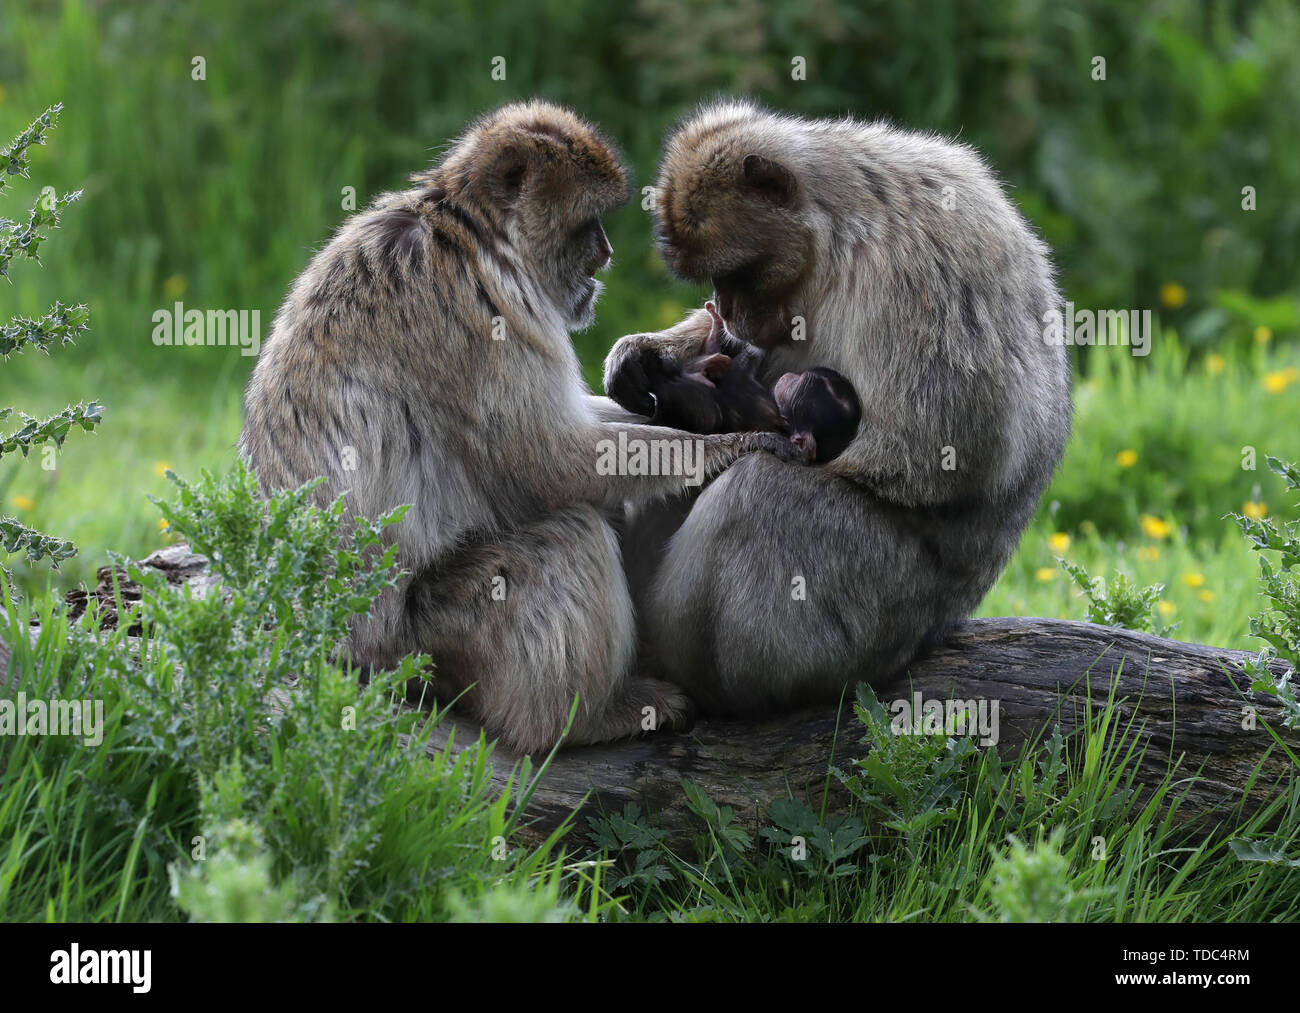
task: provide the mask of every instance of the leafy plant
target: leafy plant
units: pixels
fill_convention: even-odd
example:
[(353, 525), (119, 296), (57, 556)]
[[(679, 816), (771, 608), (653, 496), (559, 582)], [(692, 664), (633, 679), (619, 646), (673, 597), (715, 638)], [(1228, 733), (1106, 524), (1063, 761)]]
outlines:
[(699, 785), (683, 777), (680, 783), (686, 796), (688, 807), (704, 823), (705, 832), (696, 838), (696, 852), (704, 856), (714, 852), (727, 861), (741, 860), (753, 845), (750, 836), (736, 820), (734, 810), (730, 805), (718, 806)]
[(999, 921), (1023, 923), (1055, 922), (1083, 920), (1089, 905), (1113, 891), (1113, 887), (1078, 889), (1070, 875), (1069, 861), (1061, 852), (1063, 834), (1059, 827), (1046, 838), (1041, 837), (1031, 846), (1014, 836), (1009, 838), (1009, 851), (997, 856), (990, 874), (991, 883), (988, 892)]
[[(7, 278), (12, 260), (26, 258), (39, 262), (38, 251), (50, 228), (58, 228), (65, 208), (82, 197), (80, 190), (60, 196), (48, 187), (21, 222), (0, 217), (0, 278)], [(51, 347), (70, 343), (87, 328), (88, 311), (85, 305), (66, 306), (57, 301), (48, 314), (38, 319), (17, 317), (0, 327), (0, 359), (31, 346), (48, 354)], [(74, 426), (92, 432), (102, 419), (103, 405), (93, 402), (69, 407), (55, 415), (41, 420), (19, 411), (22, 426), (6, 435), (0, 432), (0, 458), (19, 451), (25, 458), (33, 448), (51, 442), (59, 449)], [(0, 548), (10, 555), (22, 553), (30, 564), (48, 557), (54, 566), (76, 554), (73, 542), (38, 533), (13, 517), (0, 517)], [(58, 103), (47, 110), (0, 152), (0, 196), (14, 177), (29, 178), (29, 151), (33, 146), (45, 144), (45, 134), (56, 126), (63, 106)], [(0, 422), (4, 422), (16, 409), (0, 406)]]
[(1139, 587), (1122, 573), (1116, 573), (1109, 582), (1100, 576), (1091, 577), (1083, 566), (1061, 559), (1060, 564), (1082, 591), (1088, 603), (1087, 621), (1102, 625), (1164, 635), (1171, 633), (1177, 627), (1164, 625), (1155, 614), (1155, 607), (1165, 589), (1164, 583)]
[[(504, 793), (493, 788), (488, 744), (429, 749), (435, 718), (402, 706), (408, 682), (424, 674), (426, 659), (411, 655), (391, 672), (372, 672), (366, 685), (335, 658), (353, 613), (365, 610), (395, 580), (394, 549), (383, 545), (383, 528), (399, 520), (401, 509), (375, 522), (345, 519), (342, 499), (320, 508), (313, 501), (314, 483), (262, 499), (252, 472), (241, 462), (223, 479), (206, 474), (193, 485), (171, 476), (179, 495), (159, 505), (171, 529), (208, 557), (212, 581), (198, 592), (127, 564), (143, 591), (136, 607), (118, 601), (118, 629), (105, 632), (86, 622), (73, 627), (62, 656), (40, 670), (61, 673), (56, 695), (93, 694), (107, 698), (106, 736), (140, 768), (129, 792), (115, 781), (119, 763), (79, 778), (79, 797), (131, 832), (123, 861), (145, 856), (179, 908), (198, 920), (296, 920), (446, 918), (452, 914), (452, 887), (466, 910), (477, 910), (499, 886), (525, 907), (545, 895), (547, 911), (566, 919), (600, 913), (599, 901), (584, 913), (575, 906), (588, 882), (550, 855), (559, 834), (530, 850), (508, 847), (523, 803), (534, 786), (527, 766)], [(25, 881), (31, 869), (19, 862), (14, 870), (22, 896), (40, 889)], [(43, 805), (20, 826), (22, 836), (38, 833)], [(578, 879), (571, 898), (559, 902), (560, 882)], [(174, 815), (156, 827), (151, 814), (160, 808)], [(20, 769), (48, 767), (33, 753)], [(21, 748), (59, 749), (43, 740)], [(132, 628), (146, 631), (143, 641), (126, 635)]]
[(590, 828), (589, 838), (595, 846), (613, 856), (626, 858), (624, 870), (610, 883), (610, 889), (617, 891), (633, 887), (645, 888), (659, 883), (672, 882), (676, 876), (666, 861), (663, 845), (667, 832), (650, 826), (640, 806), (629, 802), (622, 812), (599, 817), (587, 817)]
[[(1284, 707), (1284, 724), (1288, 727), (1300, 727), (1300, 701), (1296, 697), (1294, 681), (1300, 668), (1300, 521), (1286, 521), (1279, 527), (1271, 518), (1233, 514), (1254, 552), (1259, 553), (1260, 583), (1264, 609), (1250, 619), (1251, 633), (1267, 644), (1246, 666), (1253, 678), (1252, 691), (1271, 693)], [(1300, 492), (1300, 467), (1267, 456), (1268, 467), (1282, 477), (1289, 492)], [(1271, 665), (1279, 660), (1285, 662), (1286, 670), (1276, 677)], [(1276, 568), (1265, 553), (1278, 553)]]
[(276, 922), (333, 920), (331, 908), (322, 894), (305, 903), (298, 897), (300, 886), (296, 876), (287, 876), (276, 882), (273, 869), (275, 853), (267, 845), (261, 828), (240, 814), (243, 807), (242, 769), (237, 756), (210, 781), (202, 778), (202, 810), (209, 821), (225, 810), (225, 821), (205, 824), (195, 846), (214, 851), (210, 857), (204, 854), (187, 868), (175, 863), (169, 869), (171, 894), (179, 906), (195, 922)]
[(859, 683), (854, 710), (866, 730), (862, 742), (870, 747), (862, 758), (854, 761), (855, 772), (846, 773), (835, 767), (831, 771), (863, 805), (868, 815), (906, 838), (917, 838), (938, 824), (957, 818), (957, 805), (966, 792), (973, 761), (979, 751), (970, 737), (953, 738), (942, 734), (895, 734), (888, 712), (868, 685)]
[(1245, 862), (1257, 862), (1291, 868), (1300, 868), (1300, 858), (1291, 859), (1282, 848), (1251, 839), (1233, 839), (1229, 844), (1233, 855), (1239, 860)]
[(855, 874), (859, 869), (853, 858), (869, 841), (865, 824), (859, 816), (851, 814), (822, 819), (807, 803), (797, 799), (779, 799), (769, 805), (766, 811), (776, 826), (762, 828), (761, 837), (778, 847), (779, 853), (790, 857), (792, 867), (813, 876), (831, 876), (842, 877)]

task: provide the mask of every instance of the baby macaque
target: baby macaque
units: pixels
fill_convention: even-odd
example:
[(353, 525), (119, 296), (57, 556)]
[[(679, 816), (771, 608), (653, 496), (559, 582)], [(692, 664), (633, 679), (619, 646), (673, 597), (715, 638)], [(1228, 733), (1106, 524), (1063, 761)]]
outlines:
[(827, 367), (814, 367), (802, 373), (785, 373), (778, 379), (773, 389), (773, 395), (794, 445), (801, 449), (809, 462), (825, 463), (839, 456), (856, 435), (861, 417), (861, 407), (854, 388), (843, 375)]
[(763, 351), (741, 341), (728, 333), (711, 301), (705, 305), (714, 322), (702, 354), (680, 365), (663, 362), (656, 357), (647, 360), (648, 387), (655, 397), (654, 423), (704, 434), (755, 431), (785, 431), (778, 406), (770, 393), (756, 377), (764, 357)]
[(728, 332), (712, 301), (705, 305), (714, 322), (702, 355), (679, 366), (665, 366), (658, 358), (648, 361), (648, 384), (655, 397), (654, 423), (704, 434), (755, 431), (785, 432), (810, 462), (824, 463), (838, 456), (853, 439), (861, 417), (860, 403), (850, 382), (840, 372), (817, 366), (804, 372), (783, 374), (770, 392), (757, 378), (765, 352), (736, 338)]

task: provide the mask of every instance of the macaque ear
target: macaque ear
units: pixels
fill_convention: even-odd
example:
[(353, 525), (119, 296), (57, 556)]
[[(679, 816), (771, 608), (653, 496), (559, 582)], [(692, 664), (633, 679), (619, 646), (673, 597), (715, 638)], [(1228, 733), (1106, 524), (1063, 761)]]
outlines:
[(806, 460), (810, 462), (816, 459), (817, 452), (816, 441), (814, 437), (810, 432), (805, 431), (801, 431), (791, 435), (791, 443), (802, 452)]
[(507, 144), (498, 152), (487, 170), (486, 185), (493, 197), (505, 204), (510, 205), (516, 201), (529, 180), (531, 169), (527, 152), (516, 144)]
[(742, 172), (745, 181), (762, 195), (779, 206), (788, 206), (793, 202), (797, 189), (797, 184), (794, 174), (781, 163), (758, 154), (751, 153), (745, 156), (742, 163)]

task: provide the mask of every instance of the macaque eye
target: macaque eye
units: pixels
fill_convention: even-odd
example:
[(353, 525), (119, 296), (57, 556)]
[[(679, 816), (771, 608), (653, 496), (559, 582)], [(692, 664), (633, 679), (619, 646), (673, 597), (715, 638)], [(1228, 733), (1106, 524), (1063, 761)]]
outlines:
[(594, 218), (583, 222), (572, 231), (567, 242), (571, 248), (586, 250), (591, 249), (596, 243), (600, 228), (600, 221)]
[(613, 251), (599, 218), (591, 218), (575, 232), (573, 248), (578, 256), (583, 259), (585, 273), (591, 274), (607, 265), (612, 255)]

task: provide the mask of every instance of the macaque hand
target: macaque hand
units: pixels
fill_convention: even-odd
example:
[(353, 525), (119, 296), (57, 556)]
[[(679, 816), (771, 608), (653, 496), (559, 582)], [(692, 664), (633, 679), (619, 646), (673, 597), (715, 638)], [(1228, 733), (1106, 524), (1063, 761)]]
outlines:
[(766, 451), (785, 463), (804, 465), (808, 464), (810, 460), (804, 449), (798, 446), (785, 434), (777, 432), (754, 432), (746, 435), (746, 450)]
[(712, 319), (706, 310), (694, 310), (682, 321), (665, 331), (630, 334), (617, 341), (605, 359), (603, 383), (606, 394), (625, 408), (638, 414), (651, 415), (654, 409), (653, 389), (656, 379), (680, 372), (681, 364), (702, 354), (712, 328)]

